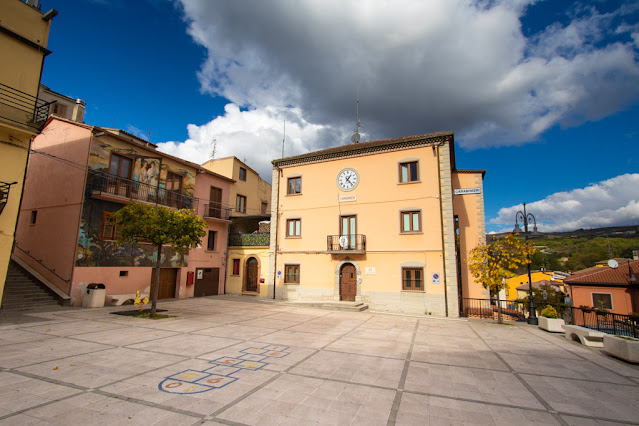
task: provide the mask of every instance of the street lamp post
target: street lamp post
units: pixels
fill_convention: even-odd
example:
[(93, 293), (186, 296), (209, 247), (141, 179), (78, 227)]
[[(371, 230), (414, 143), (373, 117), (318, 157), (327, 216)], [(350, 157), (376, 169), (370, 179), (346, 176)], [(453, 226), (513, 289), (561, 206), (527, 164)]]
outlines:
[[(524, 226), (524, 236), (526, 243), (528, 240), (528, 225), (531, 221), (533, 224), (533, 233), (537, 233), (536, 219), (533, 214), (526, 212), (526, 203), (523, 203), (523, 211), (518, 211), (516, 215), (516, 224), (513, 232), (517, 233), (521, 232), (521, 228), (519, 228), (519, 221), (521, 220)], [(534, 325), (538, 325), (538, 319), (536, 315), (533, 293), (530, 264), (530, 257), (527, 253), (527, 268), (529, 284), (529, 316), (527, 320), (528, 324)]]

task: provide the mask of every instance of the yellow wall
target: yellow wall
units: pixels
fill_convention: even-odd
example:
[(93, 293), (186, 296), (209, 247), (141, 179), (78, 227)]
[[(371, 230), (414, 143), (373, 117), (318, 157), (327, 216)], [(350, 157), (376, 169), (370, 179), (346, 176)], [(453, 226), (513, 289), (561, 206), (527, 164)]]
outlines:
[[(437, 158), (434, 150), (430, 146), (309, 164), (286, 167), (280, 173), (279, 196), (280, 213), (277, 222), (279, 248), (276, 267), (283, 275), (285, 264), (300, 264), (300, 284), (283, 286), (286, 298), (339, 300), (338, 274), (341, 263), (348, 257), (359, 270), (361, 300), (374, 305), (376, 309), (444, 315), (443, 305), (444, 295), (443, 279), (433, 284), (433, 273), (443, 277), (442, 236)], [(327, 236), (340, 234), (340, 215), (353, 214), (357, 216), (357, 234), (366, 235), (366, 254), (335, 255), (327, 254)], [(402, 291), (401, 266), (424, 266), (424, 291)], [(400, 234), (400, 214), (401, 210), (422, 210), (422, 232), (411, 234)], [(420, 181), (416, 183), (398, 183), (399, 161), (419, 160)], [(341, 191), (337, 185), (337, 176), (344, 168), (354, 168), (359, 174), (359, 184), (351, 191)], [(301, 218), (301, 238), (286, 238), (286, 219)], [(301, 195), (287, 195), (287, 178), (301, 176)], [(355, 196), (355, 201), (338, 202), (339, 196)], [(282, 277), (277, 280), (278, 288), (284, 284)]]
[[(460, 216), (463, 251), (471, 250), (484, 236), (483, 193), (453, 197), (453, 188), (483, 186), (481, 172), (466, 172), (459, 175), (454, 169), (452, 133), (442, 138), (416, 137), (376, 144), (347, 147), (333, 153), (321, 152), (317, 158), (311, 153), (301, 157), (276, 161), (273, 173), (273, 207), (271, 219), (271, 280), (275, 279), (277, 297), (292, 300), (340, 300), (340, 269), (346, 263), (354, 264), (357, 276), (357, 290), (355, 301), (367, 303), (374, 310), (440, 316), (458, 317), (458, 277), (455, 247), (454, 216)], [(365, 235), (366, 245), (365, 250), (351, 250), (328, 253), (328, 236), (340, 236), (340, 216), (355, 215), (357, 219), (356, 234)], [(423, 268), (423, 291), (402, 289), (402, 271), (404, 267)], [(421, 211), (421, 229), (417, 232), (401, 233), (401, 211)], [(360, 177), (357, 186), (350, 191), (341, 190), (336, 180), (341, 171), (348, 168), (355, 169)], [(418, 181), (400, 183), (399, 164), (414, 161), (419, 163)], [(467, 297), (484, 294), (481, 286), (468, 279), (466, 272), (461, 276)], [(300, 283), (285, 283), (286, 265), (299, 265)], [(301, 220), (301, 237), (287, 237), (287, 221), (291, 219)], [(288, 194), (288, 179), (301, 177), (301, 194)]]
[[(13, 244), (16, 223), (22, 191), (30, 141), (37, 132), (32, 123), (33, 115), (31, 108), (23, 111), (5, 106), (7, 102), (0, 94), (0, 149), (0, 181), (8, 183), (18, 182), (11, 187), (8, 201), (0, 217), (0, 299), (1, 301), (9, 261)], [(4, 32), (0, 32), (0, 58), (4, 58), (0, 67), (0, 83), (33, 96), (37, 96), (44, 55), (39, 49), (30, 46)], [(50, 25), (50, 21), (42, 21), (42, 13), (18, 0), (5, 0), (0, 2), (0, 26), (17, 34), (46, 49)], [(27, 98), (28, 102), (35, 105), (35, 98)]]
[[(226, 293), (231, 294), (242, 294), (245, 287), (246, 263), (250, 257), (254, 257), (258, 260), (259, 274), (259, 279), (264, 279), (264, 283), (258, 283), (258, 295), (261, 297), (267, 297), (268, 293), (268, 283), (269, 247), (257, 246), (238, 247), (234, 246), (228, 248), (228, 252)], [(239, 275), (233, 275), (233, 259), (240, 259), (240, 271)]]
[(454, 195), (454, 211), (458, 219), (459, 232), (460, 264), (463, 298), (489, 298), (489, 293), (480, 283), (476, 283), (468, 269), (468, 260), (470, 251), (481, 243), (485, 243), (485, 224), (483, 194), (483, 178), (481, 172), (454, 172), (452, 178), (454, 188), (463, 189), (469, 189), (480, 188), (480, 193), (473, 194)]
[[(201, 166), (236, 181), (231, 186), (229, 201), (230, 206), (233, 210), (231, 215), (235, 216), (256, 215), (261, 214), (261, 208), (262, 202), (267, 202), (267, 213), (270, 212), (271, 185), (262, 179), (259, 174), (235, 157), (227, 157), (208, 161)], [(242, 213), (235, 210), (236, 204), (236, 197), (238, 194), (246, 197), (246, 212)], [(245, 181), (240, 180), (240, 167), (247, 170)]]
[[(528, 275), (529, 274), (525, 273), (506, 279), (507, 289), (507, 299), (514, 300), (519, 298), (517, 289), (515, 288), (523, 284), (528, 284)], [(534, 271), (536, 272), (531, 272), (531, 278), (533, 283), (539, 281), (544, 280), (548, 280), (550, 281), (553, 276), (553, 273), (538, 271)], [(560, 279), (556, 279), (553, 281), (560, 282), (564, 281)], [(527, 292), (525, 296), (523, 297), (527, 296)]]

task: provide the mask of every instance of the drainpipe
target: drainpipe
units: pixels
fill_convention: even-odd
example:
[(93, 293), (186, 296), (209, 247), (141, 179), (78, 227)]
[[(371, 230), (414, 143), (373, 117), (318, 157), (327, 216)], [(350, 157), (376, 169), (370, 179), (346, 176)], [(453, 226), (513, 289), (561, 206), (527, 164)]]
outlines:
[(442, 199), (441, 176), (440, 154), (439, 149), (443, 143), (432, 146), (435, 150), (436, 154), (438, 177), (439, 199), (440, 209), (440, 223), (442, 246), (442, 254), (443, 264), (442, 275), (444, 287), (445, 305), (445, 309), (446, 317), (449, 317), (448, 302), (447, 284), (446, 269), (446, 258), (445, 249), (444, 228), (443, 205)]
[[(280, 176), (281, 171), (278, 166), (276, 168), (278, 175), (277, 186), (276, 190), (277, 195), (276, 202), (275, 230), (274, 258), (273, 285), (273, 300), (277, 299), (276, 298), (276, 288), (277, 266), (277, 252), (278, 248), (279, 220), (279, 202)], [(271, 227), (273, 224), (271, 222)]]
[(227, 247), (225, 251), (224, 265), (223, 284), (223, 294), (227, 294), (226, 291), (227, 279), (228, 273), (228, 269), (229, 247), (229, 240), (231, 227), (231, 223), (230, 220), (227, 226)]

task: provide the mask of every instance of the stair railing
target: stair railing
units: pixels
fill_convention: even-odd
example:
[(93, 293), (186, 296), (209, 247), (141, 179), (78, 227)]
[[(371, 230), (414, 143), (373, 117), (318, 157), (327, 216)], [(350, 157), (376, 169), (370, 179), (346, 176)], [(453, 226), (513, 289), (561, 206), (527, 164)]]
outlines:
[(18, 246), (17, 242), (14, 242), (13, 246), (18, 249), (23, 253), (27, 255), (41, 266), (64, 282), (68, 284), (68, 289), (67, 293), (70, 297), (71, 293), (71, 279), (64, 278), (55, 272), (55, 269), (48, 268), (42, 261), (42, 259), (38, 259), (31, 255), (28, 250), (25, 250)]

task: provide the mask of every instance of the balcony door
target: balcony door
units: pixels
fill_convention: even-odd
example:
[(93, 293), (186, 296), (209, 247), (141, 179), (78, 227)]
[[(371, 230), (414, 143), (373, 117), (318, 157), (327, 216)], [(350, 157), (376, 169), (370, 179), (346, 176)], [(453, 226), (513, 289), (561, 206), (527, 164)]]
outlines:
[(357, 220), (357, 215), (344, 215), (340, 217), (340, 247), (343, 249), (356, 249)]
[(222, 189), (215, 187), (211, 186), (210, 189), (209, 206), (208, 217), (217, 218), (222, 218), (221, 211)]
[(182, 176), (171, 172), (167, 172), (166, 184), (167, 198), (167, 204), (172, 207), (181, 208), (181, 198)]
[(132, 169), (133, 160), (127, 157), (115, 154), (112, 153), (109, 168), (109, 176), (107, 186), (107, 192), (116, 195), (129, 196), (130, 186), (130, 180)]

